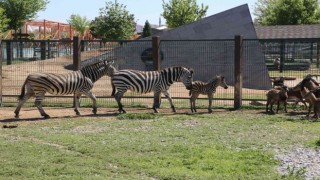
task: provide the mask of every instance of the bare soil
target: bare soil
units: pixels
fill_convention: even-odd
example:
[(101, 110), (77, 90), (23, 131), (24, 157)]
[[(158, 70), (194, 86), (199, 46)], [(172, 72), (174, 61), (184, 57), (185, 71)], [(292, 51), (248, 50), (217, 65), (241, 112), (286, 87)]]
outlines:
[[(49, 119), (60, 119), (84, 117), (104, 118), (105, 117), (115, 116), (119, 114), (117, 108), (98, 108), (97, 116), (92, 114), (92, 108), (79, 108), (81, 115), (79, 116), (76, 115), (73, 108), (57, 107), (44, 107), (44, 111), (52, 117)], [(15, 107), (0, 107), (0, 123), (7, 124), (13, 122), (25, 123), (38, 120), (45, 120), (41, 115), (36, 107), (22, 107), (20, 113), (20, 117), (16, 119), (14, 113)], [(177, 109), (177, 112), (175, 113), (172, 112), (171, 108), (158, 108), (160, 114), (168, 114), (166, 115), (175, 114), (189, 114), (191, 110), (187, 109)], [(149, 108), (135, 108), (125, 107), (126, 113), (153, 113), (153, 109)], [(198, 109), (198, 113), (208, 113), (206, 109)], [(215, 112), (227, 111), (229, 109), (214, 109), (214, 113)]]

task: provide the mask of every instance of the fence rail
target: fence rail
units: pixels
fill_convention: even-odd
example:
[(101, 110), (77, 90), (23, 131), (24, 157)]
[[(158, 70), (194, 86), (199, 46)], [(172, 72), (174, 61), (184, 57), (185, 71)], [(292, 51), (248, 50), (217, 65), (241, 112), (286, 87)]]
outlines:
[[(0, 40), (0, 102), (2, 106), (14, 104), (19, 93), (24, 80), (29, 73), (36, 72), (62, 73), (77, 69), (102, 59), (114, 59), (117, 69), (157, 70), (170, 66), (182, 65), (195, 68), (195, 80), (208, 80), (218, 74), (227, 75), (227, 81), (231, 88), (227, 90), (219, 88), (215, 95), (214, 105), (238, 108), (243, 104), (249, 104), (253, 102), (265, 100), (266, 87), (271, 87), (270, 78), (282, 76), (289, 77), (294, 80), (285, 81), (288, 86), (294, 86), (307, 74), (313, 74), (316, 80), (320, 77), (319, 64), (319, 45), (320, 39), (244, 39), (238, 35), (235, 39), (215, 40), (191, 40), (170, 41), (155, 37), (151, 40), (125, 40), (121, 41), (81, 40), (76, 37), (72, 40)], [(95, 84), (93, 91), (102, 105), (107, 104), (112, 105), (116, 103), (111, 95), (110, 77), (104, 77)], [(188, 92), (181, 83), (175, 83), (169, 90), (178, 107), (188, 107)], [(125, 105), (142, 104), (151, 104), (153, 94), (138, 94), (134, 92), (128, 92), (125, 96)], [(48, 94), (44, 104), (73, 104), (72, 96), (52, 96)], [(199, 97), (199, 105), (207, 105), (206, 96)], [(279, 68), (275, 66), (274, 61), (278, 57), (280, 61)], [(83, 103), (90, 102), (88, 98), (84, 98)], [(262, 68), (257, 73), (256, 68)], [(29, 103), (34, 102), (29, 99)]]

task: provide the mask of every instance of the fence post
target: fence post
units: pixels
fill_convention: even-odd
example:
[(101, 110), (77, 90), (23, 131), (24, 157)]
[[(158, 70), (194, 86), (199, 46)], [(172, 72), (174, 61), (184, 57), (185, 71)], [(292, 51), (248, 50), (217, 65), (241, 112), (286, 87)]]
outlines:
[(240, 109), (242, 105), (242, 91), (243, 81), (242, 77), (243, 63), (243, 38), (241, 35), (237, 35), (235, 36), (235, 40), (234, 65), (234, 77), (235, 81), (234, 88), (234, 109)]
[(1, 107), (3, 102), (2, 97), (2, 43), (0, 38), (0, 107)]
[(316, 51), (317, 53), (316, 59), (317, 59), (316, 67), (319, 68), (319, 62), (320, 48), (320, 43), (319, 45), (320, 41), (318, 41), (317, 44), (316, 49), (318, 50)]
[(41, 60), (45, 60), (46, 58), (46, 41), (44, 40), (43, 39), (40, 43), (40, 50), (41, 56)]
[(6, 47), (7, 61), (7, 65), (11, 65), (12, 64), (13, 54), (13, 48), (12, 41), (8, 40), (6, 43)]
[(152, 37), (152, 46), (153, 62), (153, 66), (155, 71), (160, 71), (160, 65), (161, 67), (160, 62), (160, 37), (158, 36), (154, 36), (156, 37)]
[(81, 66), (81, 49), (80, 38), (75, 36), (74, 38), (73, 36), (73, 65), (74, 69), (73, 70), (75, 71), (80, 70)]
[[(81, 47), (80, 38), (76, 36), (74, 36), (73, 39), (73, 70), (75, 71), (80, 70), (81, 66)], [(75, 107), (75, 104), (76, 100), (74, 95), (73, 107)]]
[[(160, 38), (159, 36), (155, 36), (153, 37), (152, 38), (152, 48), (153, 64), (153, 70), (156, 71), (160, 71)], [(161, 93), (159, 94), (154, 94), (154, 104), (156, 107), (154, 108), (160, 108), (161, 104)]]
[(284, 68), (285, 60), (285, 41), (283, 40), (281, 40), (280, 49), (280, 72), (282, 73)]

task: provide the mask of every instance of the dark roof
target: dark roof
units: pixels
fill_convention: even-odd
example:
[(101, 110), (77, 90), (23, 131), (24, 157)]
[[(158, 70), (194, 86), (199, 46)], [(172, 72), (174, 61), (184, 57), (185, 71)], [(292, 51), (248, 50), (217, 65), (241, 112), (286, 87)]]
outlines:
[(256, 25), (255, 27), (257, 35), (259, 39), (270, 39), (289, 38), (320, 38), (320, 25), (288, 25), (268, 26)]

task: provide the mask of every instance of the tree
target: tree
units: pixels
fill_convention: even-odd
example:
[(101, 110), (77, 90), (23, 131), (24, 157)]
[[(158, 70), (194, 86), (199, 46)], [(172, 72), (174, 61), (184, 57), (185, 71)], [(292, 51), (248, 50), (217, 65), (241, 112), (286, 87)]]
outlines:
[(90, 21), (85, 17), (81, 17), (80, 15), (76, 15), (72, 14), (70, 17), (70, 19), (66, 21), (74, 28), (74, 29), (78, 31), (81, 38), (83, 38), (84, 34), (89, 30)]
[(0, 34), (5, 30), (7, 26), (8, 20), (4, 14), (4, 9), (0, 7)]
[(163, 0), (163, 4), (162, 4), (164, 12), (163, 11), (162, 15), (166, 20), (167, 26), (171, 28), (173, 28), (186, 24), (196, 21), (204, 17), (205, 16), (208, 9), (208, 6), (204, 6), (202, 3), (200, 9), (195, 0), (170, 0), (170, 2), (165, 4), (164, 0)]
[(143, 31), (141, 37), (147, 37), (151, 36), (152, 32), (151, 34), (151, 26), (149, 22), (148, 23), (148, 19), (145, 23), (144, 28), (143, 26)]
[(4, 10), (4, 15), (9, 19), (8, 24), (8, 29), (13, 29), (15, 32), (15, 36), (17, 31), (17, 30), (22, 27), (26, 20), (30, 20), (36, 17), (37, 12), (44, 10), (48, 2), (50, 1), (46, 0), (3, 0), (1, 1), (0, 2), (0, 8), (1, 6)]
[(320, 13), (319, 4), (318, 0), (258, 0), (255, 5), (254, 13), (253, 14), (257, 17), (256, 21), (260, 24), (265, 25), (288, 25), (311, 24), (315, 24), (320, 23)]
[(103, 38), (107, 40), (112, 40), (127, 39), (133, 36), (134, 35), (136, 23), (134, 21), (134, 15), (129, 13), (126, 9), (126, 6), (123, 5), (116, 2), (114, 3), (110, 1), (111, 2), (106, 2), (106, 7), (100, 9), (100, 16), (95, 18), (96, 19), (91, 22), (91, 30), (94, 36), (96, 37)]

